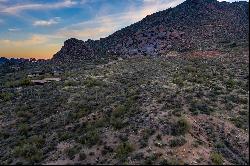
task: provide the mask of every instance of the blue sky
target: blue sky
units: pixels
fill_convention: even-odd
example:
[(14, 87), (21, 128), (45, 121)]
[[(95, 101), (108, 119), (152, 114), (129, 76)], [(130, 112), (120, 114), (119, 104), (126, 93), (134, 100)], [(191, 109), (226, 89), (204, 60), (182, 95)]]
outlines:
[(173, 7), (183, 2), (185, 0), (0, 0), (0, 56), (11, 57), (23, 57), (28, 58), (32, 57), (39, 58), (49, 58), (60, 49), (66, 39), (73, 37), (84, 40), (90, 39), (98, 39), (102, 37), (105, 37), (122, 28), (138, 21), (148, 15), (158, 11)]

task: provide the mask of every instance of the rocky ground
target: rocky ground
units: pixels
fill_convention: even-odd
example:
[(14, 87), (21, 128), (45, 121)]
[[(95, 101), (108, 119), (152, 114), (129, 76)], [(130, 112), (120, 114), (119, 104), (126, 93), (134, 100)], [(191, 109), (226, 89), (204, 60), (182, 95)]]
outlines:
[[(49, 83), (42, 85), (34, 85), (27, 76), (32, 70), (47, 69), (47, 70), (56, 68), (50, 63), (36, 64), (32, 66), (22, 66), (19, 70), (1, 69), (0, 86), (0, 164), (163, 164), (249, 164), (249, 113), (248, 109), (249, 99), (249, 51), (248, 46), (230, 46), (227, 50), (205, 51), (196, 51), (185, 53), (176, 52), (159, 57), (140, 57), (127, 59), (115, 58), (109, 61), (78, 63), (56, 66), (62, 70), (59, 76), (62, 81)], [(45, 73), (42, 77), (49, 77), (51, 73)]]

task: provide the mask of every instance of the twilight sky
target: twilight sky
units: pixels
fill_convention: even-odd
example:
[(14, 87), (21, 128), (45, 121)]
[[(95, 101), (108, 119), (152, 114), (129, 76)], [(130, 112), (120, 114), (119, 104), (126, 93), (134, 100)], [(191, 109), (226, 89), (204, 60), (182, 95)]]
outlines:
[[(138, 21), (148, 15), (158, 11), (173, 7), (183, 2), (185, 0), (0, 0), (0, 57), (5, 56), (3, 57), (29, 58), (31, 57), (47, 59), (52, 57), (61, 47), (66, 39), (73, 37), (84, 40), (91, 39), (98, 39), (101, 37), (105, 37), (120, 29)], [(226, 0), (232, 2), (235, 0)]]

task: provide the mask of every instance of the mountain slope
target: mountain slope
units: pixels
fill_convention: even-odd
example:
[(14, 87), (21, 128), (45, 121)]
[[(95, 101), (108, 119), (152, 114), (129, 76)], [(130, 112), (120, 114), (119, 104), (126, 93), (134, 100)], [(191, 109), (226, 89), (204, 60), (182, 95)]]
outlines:
[(121, 56), (144, 55), (158, 55), (167, 53), (174, 50), (183, 52), (195, 49), (203, 49), (201, 50), (215, 49), (226, 43), (238, 42), (242, 40), (248, 40), (249, 28), (249, 21), (248, 2), (236, 2), (232, 3), (224, 2), (218, 2), (215, 0), (187, 0), (176, 7), (155, 13), (132, 25), (122, 29), (103, 39), (94, 41), (93, 40), (83, 41), (75, 39), (70, 39), (65, 41), (64, 45), (60, 51), (54, 55), (53, 60), (60, 61), (80, 59), (91, 59), (95, 57), (116, 54)]

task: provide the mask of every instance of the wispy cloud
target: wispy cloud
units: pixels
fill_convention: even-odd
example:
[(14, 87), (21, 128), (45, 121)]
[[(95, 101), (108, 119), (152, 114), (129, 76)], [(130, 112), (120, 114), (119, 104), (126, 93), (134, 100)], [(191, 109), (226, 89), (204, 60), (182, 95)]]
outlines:
[(33, 25), (36, 26), (49, 26), (54, 25), (59, 23), (60, 19), (60, 17), (56, 17), (48, 20), (37, 20), (33, 22)]
[(13, 32), (17, 32), (21, 30), (18, 28), (9, 28), (8, 31)]
[(1, 3), (7, 2), (7, 0), (0, 0), (0, 4)]
[(16, 47), (25, 46), (30, 46), (46, 43), (48, 41), (47, 37), (40, 35), (33, 35), (29, 38), (24, 40), (10, 40), (6, 39), (0, 40), (0, 45), (3, 46), (14, 47), (12, 46)]
[(0, 9), (0, 12), (10, 14), (17, 14), (23, 11), (30, 10), (45, 10), (58, 9), (63, 8), (70, 7), (77, 4), (77, 2), (75, 1), (69, 0), (65, 0), (61, 2), (51, 3), (43, 3), (45, 4), (37, 3), (32, 3), (22, 4), (18, 4), (11, 6), (10, 6)]

